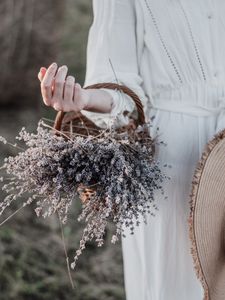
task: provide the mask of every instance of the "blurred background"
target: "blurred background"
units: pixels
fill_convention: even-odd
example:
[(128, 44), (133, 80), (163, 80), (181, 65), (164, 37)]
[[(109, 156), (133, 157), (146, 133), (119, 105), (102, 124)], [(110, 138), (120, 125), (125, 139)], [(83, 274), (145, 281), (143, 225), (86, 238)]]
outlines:
[[(42, 102), (40, 90), (40, 84), (37, 75), (41, 66), (48, 67), (54, 60), (59, 65), (66, 64), (69, 68), (69, 74), (76, 76), (76, 81), (83, 85), (85, 75), (86, 49), (89, 28), (92, 22), (92, 0), (0, 0), (0, 55), (1, 59), (0, 78), (0, 134), (12, 142), (23, 125), (30, 131), (35, 131), (39, 119), (43, 117), (54, 120), (56, 112), (52, 109), (46, 108)], [(108, 228), (106, 236), (106, 243), (102, 248), (98, 248), (94, 243), (90, 243), (79, 260), (75, 271), (71, 270), (76, 289), (72, 289), (69, 281), (59, 224), (56, 216), (47, 219), (37, 218), (32, 206), (22, 210), (6, 223), (0, 227), (0, 300), (68, 300), (124, 300), (123, 264), (121, 250), (121, 242), (115, 245), (110, 242), (112, 228)], [(71, 261), (81, 238), (83, 227), (77, 220), (81, 208), (79, 200), (74, 202), (73, 209), (70, 219), (64, 229), (69, 257)], [(4, 157), (16, 154), (15, 150), (6, 145), (0, 144), (0, 164), (2, 165)], [(0, 223), (21, 205), (16, 203), (0, 217)], [(4, 193), (0, 191), (0, 200), (4, 198)]]

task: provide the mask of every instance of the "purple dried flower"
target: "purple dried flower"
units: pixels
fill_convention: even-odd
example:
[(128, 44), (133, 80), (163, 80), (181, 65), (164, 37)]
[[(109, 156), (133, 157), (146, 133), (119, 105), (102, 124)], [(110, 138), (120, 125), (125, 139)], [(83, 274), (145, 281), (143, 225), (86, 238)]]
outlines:
[[(151, 138), (139, 135), (146, 128), (139, 126), (132, 137), (127, 133), (119, 134), (115, 131), (105, 131), (98, 137), (74, 135), (71, 139), (66, 139), (62, 136), (56, 135), (45, 127), (45, 123), (40, 120), (36, 133), (29, 133), (23, 127), (16, 139), (25, 144), (26, 148), (15, 156), (6, 158), (3, 167), (7, 174), (11, 176), (11, 181), (2, 187), (8, 194), (0, 204), (0, 216), (7, 206), (24, 194), (31, 195), (23, 205), (27, 205), (35, 201), (36, 205), (35, 211), (37, 216), (47, 217), (57, 212), (62, 223), (66, 223), (70, 207), (73, 201), (80, 193), (80, 189), (91, 189), (90, 197), (82, 205), (82, 211), (78, 218), (79, 221), (84, 220), (86, 224), (80, 244), (71, 267), (74, 268), (79, 257), (85, 248), (86, 242), (94, 239), (99, 247), (103, 245), (105, 232), (108, 222), (113, 222), (116, 228), (111, 240), (113, 244), (118, 240), (119, 236), (124, 234), (124, 226), (129, 227), (132, 235), (136, 226), (140, 225), (140, 218), (143, 217), (146, 223), (146, 213), (153, 215), (158, 208), (155, 202), (154, 191), (159, 190), (164, 194), (161, 182), (171, 178), (164, 174), (159, 166), (159, 162), (155, 161), (152, 152), (153, 142)], [(5, 143), (5, 138), (0, 138), (1, 142)]]

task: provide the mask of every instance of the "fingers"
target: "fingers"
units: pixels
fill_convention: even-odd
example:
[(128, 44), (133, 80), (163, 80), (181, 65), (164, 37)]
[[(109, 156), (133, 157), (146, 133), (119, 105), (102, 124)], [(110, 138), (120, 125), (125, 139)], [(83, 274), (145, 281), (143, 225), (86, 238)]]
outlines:
[(41, 83), (41, 90), (43, 98), (44, 103), (48, 106), (52, 106), (55, 110), (60, 111), (68, 112), (69, 111), (79, 111), (84, 108), (82, 88), (80, 84), (75, 82), (75, 78), (72, 76), (67, 76), (68, 70), (68, 66), (64, 65), (57, 69), (57, 64), (53, 63), (47, 69), (43, 67), (39, 70), (38, 77)]
[(83, 109), (82, 96), (81, 91), (82, 89), (80, 84), (79, 83), (75, 83), (74, 88), (73, 106), (75, 111), (81, 111), (79, 110)]
[(57, 65), (58, 64), (54, 63), (50, 65), (46, 72), (42, 81), (41, 82), (41, 91), (44, 103), (48, 106), (51, 105), (52, 95), (52, 90), (53, 80), (57, 69)]
[(73, 108), (73, 100), (74, 92), (75, 78), (72, 76), (68, 76), (66, 79), (64, 89), (64, 96), (63, 105), (64, 109), (68, 109), (67, 110), (71, 109), (72, 106)]
[(47, 70), (46, 68), (42, 67), (41, 67), (39, 72), (38, 74), (38, 78), (41, 82), (42, 81)]
[(63, 102), (64, 87), (66, 76), (68, 71), (68, 67), (65, 65), (59, 68), (54, 80), (54, 93), (52, 99), (52, 106), (57, 110), (62, 110), (63, 108), (64, 103)]

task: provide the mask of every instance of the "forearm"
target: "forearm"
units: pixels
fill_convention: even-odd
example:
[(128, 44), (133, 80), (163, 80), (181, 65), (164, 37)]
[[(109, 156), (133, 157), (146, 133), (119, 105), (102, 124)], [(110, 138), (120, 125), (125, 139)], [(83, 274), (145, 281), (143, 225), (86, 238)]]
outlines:
[(84, 110), (90, 111), (93, 112), (110, 113), (112, 109), (113, 105), (113, 100), (111, 95), (106, 91), (99, 89), (84, 89), (86, 95), (87, 103), (85, 106)]

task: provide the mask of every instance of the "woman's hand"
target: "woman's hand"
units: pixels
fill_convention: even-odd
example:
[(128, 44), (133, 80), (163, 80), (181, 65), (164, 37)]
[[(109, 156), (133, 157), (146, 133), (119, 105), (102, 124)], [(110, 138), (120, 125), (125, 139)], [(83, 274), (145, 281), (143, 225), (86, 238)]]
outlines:
[(72, 76), (67, 76), (68, 68), (66, 65), (64, 65), (58, 68), (56, 63), (52, 63), (47, 69), (43, 67), (39, 70), (38, 77), (41, 83), (41, 92), (44, 104), (53, 107), (55, 110), (60, 111), (68, 112), (69, 111), (75, 111), (77, 112), (87, 107), (89, 102), (89, 92), (86, 90), (81, 88), (80, 84), (75, 82), (75, 78)]
[(67, 112), (72, 111), (78, 112), (82, 110), (86, 110), (96, 112), (100, 112), (107, 113), (111, 112), (114, 102), (110, 94), (106, 91), (99, 89), (83, 89), (80, 84), (75, 82), (75, 78), (72, 76), (67, 76), (68, 68), (66, 65), (64, 65), (58, 68), (56, 63), (52, 63), (47, 69), (43, 67), (39, 70), (38, 77), (41, 83), (41, 92), (43, 101), (46, 105), (54, 108), (55, 110)]

